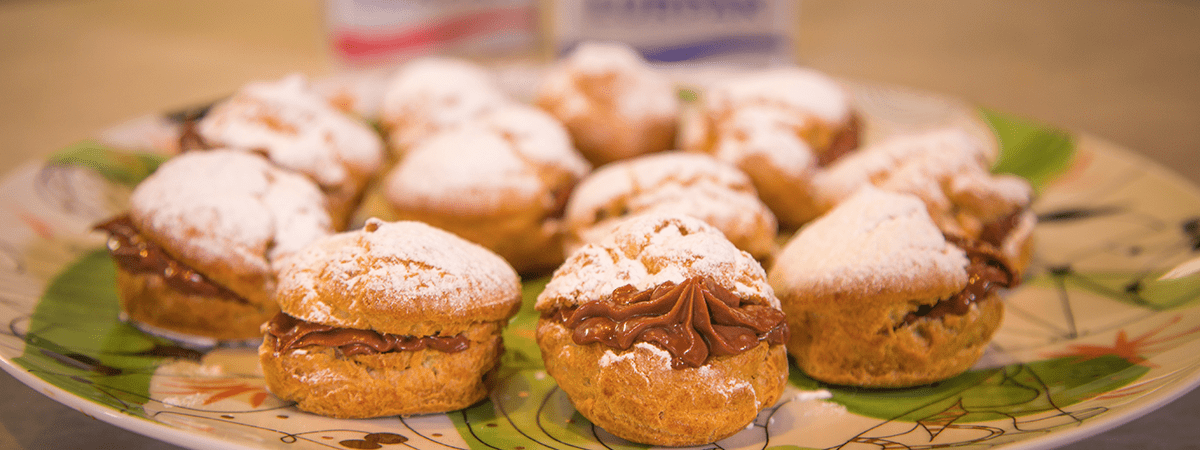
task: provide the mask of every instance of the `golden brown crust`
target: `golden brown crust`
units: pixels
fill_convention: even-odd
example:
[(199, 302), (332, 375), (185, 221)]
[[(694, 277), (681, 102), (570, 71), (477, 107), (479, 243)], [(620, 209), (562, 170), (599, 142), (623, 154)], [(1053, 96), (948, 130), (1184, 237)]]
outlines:
[(820, 215), (825, 210), (816, 203), (810, 193), (812, 188), (809, 179), (811, 173), (798, 176), (790, 173), (762, 154), (746, 154), (732, 162), (750, 177), (761, 200), (776, 216), (780, 227), (784, 229), (795, 229)]
[[(811, 156), (798, 157), (773, 155), (756, 146), (757, 142), (748, 142), (738, 137), (755, 131), (744, 131), (716, 125), (709, 126), (709, 137), (699, 142), (686, 144), (685, 150), (706, 153), (736, 166), (748, 175), (760, 197), (776, 216), (782, 227), (795, 228), (817, 217), (827, 209), (813, 194), (812, 178), (819, 169), (816, 162), (819, 158), (818, 153), (826, 149), (813, 142), (824, 142), (826, 146), (833, 136), (844, 133), (845, 125), (829, 124), (814, 119), (800, 121), (804, 125), (778, 124), (774, 132), (796, 134), (785, 138), (790, 144), (791, 152), (811, 152)], [(810, 158), (809, 165), (800, 171), (776, 161), (781, 158), (789, 159)], [(782, 147), (777, 147), (772, 152), (780, 152)]]
[(384, 148), (382, 139), (366, 123), (338, 109), (311, 86), (305, 77), (295, 74), (275, 81), (264, 81), (248, 83), (232, 96), (214, 105), (185, 134), (181, 141), (184, 149), (227, 148), (264, 155), (274, 165), (303, 175), (319, 186), (325, 195), (335, 229), (344, 229), (360, 200), (368, 181), (383, 165)]
[(546, 313), (558, 308), (578, 306), (586, 302), (609, 297), (617, 289), (627, 285), (639, 290), (647, 289), (667, 281), (680, 282), (695, 276), (711, 277), (720, 286), (734, 293), (746, 303), (772, 306), (778, 309), (779, 304), (761, 266), (750, 254), (738, 249), (716, 228), (694, 217), (677, 214), (645, 214), (632, 217), (618, 225), (609, 236), (596, 243), (586, 245), (571, 255), (537, 297), (536, 310)]
[(509, 205), (490, 214), (460, 215), (432, 208), (395, 210), (396, 219), (423, 222), (451, 232), (467, 240), (478, 244), (494, 252), (510, 263), (517, 272), (531, 276), (549, 272), (564, 261), (563, 236), (558, 219), (547, 219), (544, 209), (532, 205), (519, 209), (513, 208)]
[(169, 331), (224, 340), (254, 339), (260, 337), (259, 327), (280, 310), (274, 303), (256, 305), (220, 297), (211, 297), (184, 293), (170, 287), (161, 275), (132, 273), (117, 267), (117, 287), (123, 311), (134, 321)]
[(343, 185), (324, 189), (327, 209), (331, 218), (331, 225), (334, 230), (346, 230), (366, 195), (366, 191), (373, 174), (348, 171), (348, 179)]
[(559, 112), (566, 100), (547, 96), (538, 99), (538, 105), (559, 117), (568, 130), (576, 147), (584, 157), (597, 166), (644, 154), (672, 149), (676, 140), (677, 122), (673, 116), (654, 117), (637, 119), (623, 116), (616, 111), (599, 109), (590, 110), (590, 114), (572, 116)]
[(537, 328), (537, 339), (548, 371), (583, 416), (614, 435), (633, 441), (655, 445), (674, 446), (698, 445), (716, 441), (737, 433), (755, 418), (760, 410), (773, 405), (779, 398), (787, 382), (788, 362), (784, 346), (763, 343), (739, 355), (714, 357), (699, 368), (673, 369), (666, 351), (647, 344), (638, 344), (626, 351), (612, 352), (601, 344), (579, 345), (572, 341), (570, 330), (551, 320), (541, 319)]
[[(798, 366), (812, 377), (830, 383), (877, 387), (897, 387), (924, 384), (947, 378), (966, 370), (978, 359), (1001, 320), (1003, 307), (994, 289), (1011, 282), (999, 267), (989, 267), (983, 250), (961, 248), (936, 227), (920, 199), (911, 195), (884, 191), (867, 185), (821, 218), (807, 225), (782, 249), (769, 277), (788, 320), (791, 336), (788, 347)], [(930, 316), (906, 323), (908, 313), (920, 314), (924, 306)], [(965, 314), (950, 312), (936, 320), (934, 311), (958, 311), (953, 305), (965, 306)], [(981, 297), (973, 307), (957, 301)], [(949, 300), (939, 309), (934, 306), (941, 300)]]
[(448, 335), (459, 334), (477, 322), (507, 320), (520, 308), (520, 281), (513, 269), (500, 257), (484, 248), (447, 232), (419, 222), (386, 222), (370, 218), (362, 229), (338, 234), (319, 240), (287, 260), (280, 272), (275, 298), (284, 313), (303, 320), (337, 327), (367, 329), (393, 334), (421, 336), (437, 334)]
[(979, 301), (964, 315), (948, 315), (938, 319), (922, 318), (910, 324), (903, 324), (903, 315), (916, 309), (917, 302), (867, 302), (837, 298), (816, 298), (796, 292), (779, 292), (791, 333), (788, 349), (798, 367), (811, 377), (828, 383), (872, 387), (903, 387), (932, 383), (962, 373), (978, 360), (1003, 318), (1003, 301), (994, 293)]
[(503, 349), (500, 332), (502, 325), (499, 321), (474, 324), (465, 332), (471, 344), (462, 352), (446, 353), (430, 349), (350, 356), (344, 356), (335, 348), (314, 346), (278, 353), (274, 351), (275, 338), (267, 333), (259, 350), (264, 379), (270, 392), (285, 400), (294, 401), (299, 409), (335, 418), (361, 418), (442, 412), (465, 408), (485, 398), (488, 394), (491, 372), (496, 368)]
[[(232, 258), (223, 258), (202, 252), (189, 252), (187, 247), (182, 245), (183, 241), (205, 235), (208, 231), (201, 228), (202, 224), (178, 223), (174, 229), (165, 230), (149, 225), (153, 217), (141, 214), (135, 208), (130, 215), (134, 225), (146, 240), (160, 247), (172, 258), (200, 273), (210, 280), (236, 293), (252, 304), (259, 305), (267, 305), (273, 303), (269, 293), (274, 289), (275, 277), (263, 256), (255, 255), (259, 260), (245, 259), (254, 263), (237, 264), (240, 260)], [(232, 254), (241, 255), (259, 253), (257, 249), (246, 248), (235, 243), (229, 243), (227, 250)]]
[(676, 140), (679, 104), (674, 86), (670, 79), (646, 64), (639, 53), (624, 44), (592, 42), (585, 42), (574, 49), (571, 54), (549, 70), (536, 94), (535, 103), (562, 121), (569, 131), (576, 148), (596, 166), (642, 154), (672, 149)]

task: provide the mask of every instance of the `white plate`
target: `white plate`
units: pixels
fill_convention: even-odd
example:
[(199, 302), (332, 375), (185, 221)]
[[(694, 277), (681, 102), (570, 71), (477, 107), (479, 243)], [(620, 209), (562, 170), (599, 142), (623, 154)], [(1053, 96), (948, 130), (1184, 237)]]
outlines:
[[(1005, 116), (987, 115), (1003, 139), (1005, 151), (999, 164), (1031, 177), (1042, 190), (1034, 208), (1043, 219), (1036, 230), (1036, 256), (1024, 285), (1007, 294), (1007, 318), (983, 360), (969, 373), (930, 387), (888, 390), (860, 390), (822, 386), (793, 370), (792, 385), (782, 400), (741, 433), (716, 444), (723, 448), (926, 448), (944, 446), (967, 448), (1044, 448), (1078, 440), (1136, 418), (1184, 394), (1200, 382), (1200, 278), (1160, 280), (1158, 276), (1194, 257), (1200, 244), (1200, 192), (1179, 177), (1127, 151), (1086, 136), (1070, 136)], [(64, 404), (117, 426), (182, 446), (197, 448), (641, 448), (608, 435), (578, 415), (544, 372), (530, 331), (536, 317), (531, 308), (540, 283), (528, 281), (525, 308), (507, 331), (501, 383), (488, 400), (464, 411), (407, 418), (340, 420), (305, 414), (270, 395), (263, 386), (252, 348), (220, 348), (203, 353), (183, 351), (119, 321), (112, 266), (92, 225), (122, 210), (130, 186), (152, 166), (154, 158), (76, 151), (73, 158), (25, 165), (0, 181), (0, 228), (8, 230), (0, 242), (0, 318), (10, 326), (0, 335), (0, 366), (22, 382)], [(873, 86), (853, 85), (855, 97), (864, 112), (868, 141), (911, 129), (954, 122), (990, 134), (976, 109), (938, 96)], [(106, 134), (114, 144), (139, 145), (162, 140), (155, 119), (121, 127)]]

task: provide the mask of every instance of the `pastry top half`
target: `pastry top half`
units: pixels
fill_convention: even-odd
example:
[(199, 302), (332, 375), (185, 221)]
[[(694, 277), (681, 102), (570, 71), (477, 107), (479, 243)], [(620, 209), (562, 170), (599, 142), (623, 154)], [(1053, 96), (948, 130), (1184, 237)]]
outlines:
[(195, 126), (205, 145), (262, 153), (277, 165), (308, 175), (326, 191), (361, 190), (366, 180), (382, 169), (384, 157), (383, 143), (377, 133), (363, 121), (353, 117), (338, 109), (314, 91), (302, 75), (292, 75), (276, 81), (250, 83), (243, 87), (232, 97), (215, 105)]
[(263, 284), (274, 279), (274, 269), (284, 259), (314, 240), (332, 232), (331, 219), (325, 207), (325, 200), (319, 188), (305, 177), (276, 167), (259, 155), (237, 151), (214, 150), (182, 154), (167, 161), (153, 174), (137, 186), (130, 198), (130, 218), (138, 230), (172, 257), (252, 302), (258, 304), (269, 301)]
[(557, 96), (556, 110), (566, 117), (588, 114), (592, 108), (611, 109), (614, 113), (633, 120), (675, 114), (678, 107), (672, 82), (665, 76), (653, 70), (634, 49), (622, 44), (599, 42), (588, 42), (580, 45), (544, 78), (541, 90), (543, 96)]
[[(690, 130), (684, 143), (685, 148), (697, 148), (720, 154), (725, 159), (743, 158), (750, 154), (760, 154), (785, 166), (796, 166), (794, 149), (774, 150), (762, 140), (771, 140), (804, 150), (813, 156), (812, 164), (825, 164), (824, 155), (835, 143), (840, 133), (852, 124), (854, 117), (850, 96), (836, 81), (815, 70), (797, 67), (784, 67), (745, 74), (716, 83), (704, 91), (702, 105), (703, 117), (698, 130)], [(833, 160), (838, 155), (830, 155), (827, 159)]]
[(649, 66), (635, 50), (624, 44), (604, 42), (584, 42), (548, 71), (536, 93), (536, 103), (567, 124), (577, 147), (593, 163), (598, 165), (648, 152), (665, 150), (673, 146), (679, 103), (674, 84), (668, 77)]
[(561, 188), (567, 194), (576, 181), (592, 168), (574, 149), (562, 125), (545, 113), (531, 106), (511, 104), (485, 114), (458, 128), (439, 133), (414, 147), (404, 159), (388, 174), (384, 183), (384, 193), (391, 203), (404, 210), (431, 211), (464, 216), (483, 216), (510, 209), (524, 210), (530, 208), (545, 211), (547, 215), (555, 215), (561, 201), (550, 192)]
[(758, 106), (771, 107), (802, 115), (810, 115), (829, 124), (841, 124), (849, 120), (852, 113), (848, 94), (838, 83), (826, 75), (815, 70), (798, 67), (787, 67), (766, 70), (731, 79), (718, 84), (705, 92), (704, 105), (706, 109), (718, 115), (726, 114), (738, 108)]
[(988, 143), (960, 128), (949, 127), (896, 136), (863, 148), (824, 170), (813, 182), (820, 198), (829, 207), (854, 193), (861, 185), (870, 184), (890, 190), (908, 192), (918, 196), (931, 205), (931, 214), (945, 213), (954, 202), (985, 218), (999, 216), (1020, 205), (1028, 204), (1033, 193), (1027, 181), (1012, 175), (992, 174), (989, 169), (994, 156)]
[(455, 127), (476, 118), (485, 113), (511, 102), (507, 94), (500, 89), (491, 75), (484, 68), (466, 60), (446, 57), (424, 57), (410, 62), (401, 67), (386, 83), (380, 108), (380, 120), (388, 135), (388, 146), (394, 154), (401, 155), (422, 140), (437, 132)]
[(417, 222), (386, 222), (370, 218), (362, 229), (334, 235), (316, 242), (290, 260), (280, 273), (276, 298), (283, 312), (301, 320), (335, 327), (371, 330), (389, 334), (418, 336), (439, 335), (446, 336), (462, 333), (475, 324), (507, 320), (520, 307), (520, 287), (518, 275), (502, 258), (484, 248), (442, 230)]
[(567, 247), (568, 252), (586, 243), (599, 241), (623, 221), (634, 215), (649, 213), (672, 213), (692, 215), (718, 228), (738, 247), (761, 259), (773, 253), (777, 224), (774, 216), (760, 200), (749, 177), (735, 167), (703, 154), (671, 151), (646, 155), (609, 164), (593, 172), (580, 182), (567, 205), (565, 218), (569, 232)]
[(1037, 219), (1029, 208), (1033, 195), (1032, 189), (1027, 181), (1014, 175), (991, 173), (992, 147), (986, 142), (962, 129), (951, 127), (898, 136), (864, 148), (838, 161), (813, 179), (814, 195), (824, 209), (830, 209), (856, 192), (861, 186), (872, 185), (888, 191), (909, 193), (921, 199), (933, 220), (947, 234), (966, 238), (986, 241), (998, 249), (1015, 272), (1021, 273), (1028, 260), (1028, 245)]
[(707, 277), (719, 286), (740, 298), (742, 303), (768, 306), (778, 310), (780, 306), (761, 266), (750, 254), (738, 249), (717, 229), (698, 219), (684, 215), (650, 214), (633, 218), (617, 227), (606, 239), (584, 246), (568, 257), (567, 261), (555, 271), (554, 276), (537, 299), (536, 310), (545, 313), (561, 308), (570, 308), (592, 301), (610, 299), (615, 291), (628, 285), (638, 292), (669, 282), (679, 284), (696, 277)]
[(904, 303), (913, 299), (940, 299), (962, 290), (968, 283), (967, 267), (970, 262), (965, 252), (948, 241), (929, 217), (922, 202), (914, 196), (880, 190), (868, 185), (862, 188), (835, 209), (803, 229), (780, 250), (771, 272), (771, 284), (780, 292), (787, 292), (789, 296), (826, 301), (854, 301), (887, 303)]

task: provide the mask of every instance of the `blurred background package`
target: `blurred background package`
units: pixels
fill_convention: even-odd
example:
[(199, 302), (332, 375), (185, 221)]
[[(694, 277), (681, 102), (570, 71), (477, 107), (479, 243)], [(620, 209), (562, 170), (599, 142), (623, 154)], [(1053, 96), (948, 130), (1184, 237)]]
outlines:
[(666, 66), (691, 67), (709, 65), (760, 67), (792, 63), (795, 55), (794, 37), (797, 31), (799, 0), (327, 0), (327, 30), (334, 59), (344, 67), (355, 68), (388, 66), (421, 55), (436, 54), (464, 57), (483, 61), (524, 60), (552, 60), (566, 54), (582, 41), (622, 41), (640, 51), (648, 62)]
[(548, 31), (554, 56), (562, 56), (581, 42), (591, 40), (624, 42), (639, 50), (647, 61), (658, 65), (692, 67), (706, 65), (761, 67), (791, 63), (795, 56), (794, 36), (797, 31), (799, 0), (559, 0), (541, 3), (550, 13)]
[(326, 0), (328, 34), (335, 60), (344, 66), (356, 68), (386, 66), (421, 55), (438, 54), (484, 59), (530, 56), (536, 54), (539, 43), (538, 0)]

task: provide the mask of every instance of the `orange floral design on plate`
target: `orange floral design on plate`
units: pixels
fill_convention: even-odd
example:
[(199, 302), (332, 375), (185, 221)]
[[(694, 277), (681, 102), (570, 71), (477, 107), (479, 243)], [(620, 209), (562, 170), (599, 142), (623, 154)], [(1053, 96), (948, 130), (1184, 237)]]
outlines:
[(206, 394), (209, 396), (201, 403), (206, 406), (217, 402), (244, 394), (248, 395), (247, 403), (254, 407), (261, 406), (270, 394), (262, 385), (258, 385), (235, 379), (186, 378), (177, 383), (171, 382), (164, 383), (164, 385), (177, 390), (164, 391), (163, 394), (174, 395), (185, 395)]
[(1182, 319), (1178, 315), (1165, 323), (1131, 340), (1124, 328), (1118, 331), (1112, 345), (1072, 344), (1068, 346), (1068, 351), (1050, 354), (1049, 357), (1074, 357), (1081, 362), (1109, 355), (1117, 356), (1131, 363), (1153, 368), (1158, 366), (1150, 363), (1144, 355), (1161, 352), (1166, 349), (1152, 347), (1166, 343), (1200, 332), (1200, 327), (1196, 327), (1177, 333), (1155, 338), (1169, 326), (1179, 323)]

